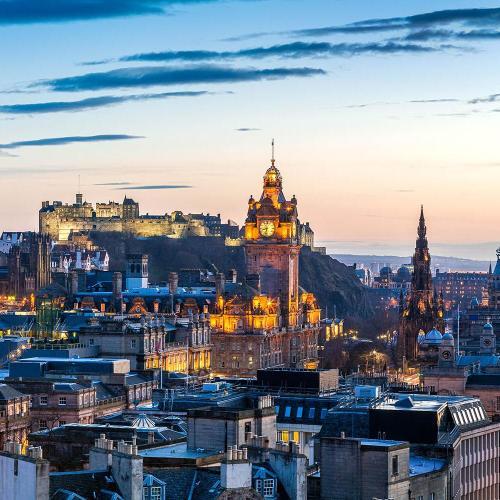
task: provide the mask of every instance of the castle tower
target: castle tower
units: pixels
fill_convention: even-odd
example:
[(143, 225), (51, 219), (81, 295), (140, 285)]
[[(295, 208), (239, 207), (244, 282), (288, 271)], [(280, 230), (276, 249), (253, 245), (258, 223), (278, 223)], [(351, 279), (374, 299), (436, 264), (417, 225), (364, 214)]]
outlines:
[(444, 332), (444, 313), (442, 296), (437, 294), (432, 288), (431, 260), (427, 238), (427, 229), (422, 205), (420, 214), (415, 251), (412, 261), (414, 267), (410, 291), (400, 306), (400, 318), (398, 342), (398, 356), (401, 361), (404, 355), (407, 361), (416, 361), (418, 346), (417, 339), (419, 330), (429, 331), (435, 328)]
[(274, 154), (270, 165), (263, 178), (263, 192), (258, 202), (252, 196), (249, 200), (247, 218), (245, 224), (245, 243), (246, 271), (247, 275), (260, 275), (260, 292), (266, 295), (279, 297), (282, 316), (283, 326), (295, 326), (299, 324), (299, 259), (300, 247), (297, 234), (297, 201), (295, 197), (287, 201), (282, 190), (282, 177), (275, 163)]

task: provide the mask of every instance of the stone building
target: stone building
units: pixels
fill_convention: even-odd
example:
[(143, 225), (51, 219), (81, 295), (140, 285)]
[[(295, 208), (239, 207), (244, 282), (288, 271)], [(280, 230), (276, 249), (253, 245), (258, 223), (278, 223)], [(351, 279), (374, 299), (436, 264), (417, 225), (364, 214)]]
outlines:
[(421, 210), (415, 251), (412, 261), (413, 269), (411, 289), (405, 298), (401, 292), (400, 301), (400, 317), (397, 346), (398, 350), (398, 361), (404, 365), (404, 361), (414, 362), (417, 358), (418, 352), (418, 344), (417, 339), (420, 331), (429, 332), (434, 329), (444, 333), (444, 316), (443, 297), (433, 289), (431, 270), (431, 261), (426, 234), (427, 230), (422, 206)]
[(152, 398), (152, 390), (158, 385), (152, 377), (130, 372), (130, 364), (126, 359), (111, 360), (80, 358), (69, 359), (59, 358), (27, 358), (11, 363), (6, 381), (9, 386), (26, 395), (31, 395), (31, 427), (33, 431), (50, 429), (70, 423), (93, 423), (95, 419), (128, 408), (134, 408), (137, 404), (150, 402)]
[(30, 431), (30, 396), (23, 394), (7, 384), (0, 383), (0, 449), (2, 449), (7, 441), (18, 443), (25, 447), (27, 443), (27, 438)]
[(5, 264), (5, 273), (0, 274), (0, 288), (3, 294), (10, 295), (20, 298), (29, 296), (37, 290), (51, 284), (51, 261), (52, 241), (47, 235), (31, 232), (23, 233), (3, 233), (0, 242), (0, 255)]
[(100, 357), (119, 357), (128, 359), (132, 370), (147, 370), (161, 368), (166, 371), (173, 372), (188, 372), (193, 375), (205, 375), (209, 373), (211, 365), (211, 343), (209, 319), (203, 314), (195, 314), (185, 318), (177, 318), (173, 317), (165, 319), (163, 315), (159, 317), (124, 318), (120, 316), (115, 318), (95, 318), (89, 321), (87, 326), (81, 328), (79, 334), (79, 341), (87, 345), (98, 346)]
[(248, 203), (248, 212), (245, 224), (245, 242), (246, 276), (242, 285), (232, 286), (232, 290), (225, 290), (225, 280), (223, 275), (217, 275), (215, 304), (211, 311), (211, 324), (214, 343), (215, 372), (230, 375), (254, 375), (257, 369), (271, 367), (316, 367), (318, 358), (317, 350), (320, 325), (320, 311), (314, 295), (299, 288), (299, 255), (301, 247), (298, 232), (297, 200), (294, 196), (287, 202), (282, 190), (282, 178), (273, 158), (272, 164), (265, 173), (263, 191), (258, 202), (251, 196)]
[(416, 500), (421, 499), (448, 499), (448, 465), (445, 460), (431, 459), (410, 454), (410, 446), (408, 442), (380, 439), (370, 439), (335, 437), (321, 437), (321, 499), (338, 500), (371, 500), (375, 498), (387, 498)]
[(159, 236), (166, 236), (174, 238), (182, 238), (192, 236), (223, 236), (234, 237), (238, 231), (237, 225), (231, 221), (226, 224), (221, 221), (220, 215), (216, 216), (201, 214), (184, 214), (178, 211), (161, 215), (140, 215), (139, 204), (132, 199), (125, 197), (123, 203), (119, 203), (111, 201), (107, 203), (97, 203), (94, 207), (91, 203), (84, 201), (81, 194), (77, 194), (75, 204), (64, 204), (60, 201), (44, 201), (39, 212), (39, 229), (42, 234), (46, 234), (56, 241), (67, 241), (75, 233), (93, 231), (122, 232), (142, 237)]

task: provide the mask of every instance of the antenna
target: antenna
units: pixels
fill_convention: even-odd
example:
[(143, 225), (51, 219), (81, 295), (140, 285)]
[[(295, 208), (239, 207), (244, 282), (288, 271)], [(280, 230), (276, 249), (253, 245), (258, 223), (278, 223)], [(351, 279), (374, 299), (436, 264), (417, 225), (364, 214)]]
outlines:
[(78, 193), (81, 193), (81, 177), (79, 173), (78, 176)]
[(272, 147), (272, 154), (271, 163), (273, 167), (275, 164), (275, 150), (274, 145), (275, 147), (274, 139), (273, 137), (271, 145)]

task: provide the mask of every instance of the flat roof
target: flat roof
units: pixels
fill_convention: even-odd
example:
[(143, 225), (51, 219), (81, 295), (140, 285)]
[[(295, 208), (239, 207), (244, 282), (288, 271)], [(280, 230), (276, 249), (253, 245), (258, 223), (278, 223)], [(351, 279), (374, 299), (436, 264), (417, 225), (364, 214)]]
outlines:
[(186, 442), (139, 451), (139, 455), (145, 457), (164, 458), (193, 459), (204, 458), (218, 454), (213, 451), (202, 449), (188, 449)]
[(410, 476), (414, 476), (422, 474), (430, 473), (436, 471), (442, 470), (446, 465), (446, 460), (415, 455), (410, 454), (409, 473)]

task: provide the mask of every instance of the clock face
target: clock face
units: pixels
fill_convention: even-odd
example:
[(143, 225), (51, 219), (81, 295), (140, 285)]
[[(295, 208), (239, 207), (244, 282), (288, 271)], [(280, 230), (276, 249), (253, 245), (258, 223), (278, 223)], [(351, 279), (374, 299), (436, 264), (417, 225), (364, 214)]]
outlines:
[(451, 358), (451, 354), (450, 351), (443, 351), (442, 354), (442, 358), (446, 360)]
[(489, 347), (491, 344), (492, 343), (490, 339), (484, 339), (483, 342), (484, 346)]
[(260, 233), (261, 235), (265, 237), (269, 237), (273, 235), (275, 232), (275, 226), (273, 221), (267, 220), (262, 220), (259, 227)]

